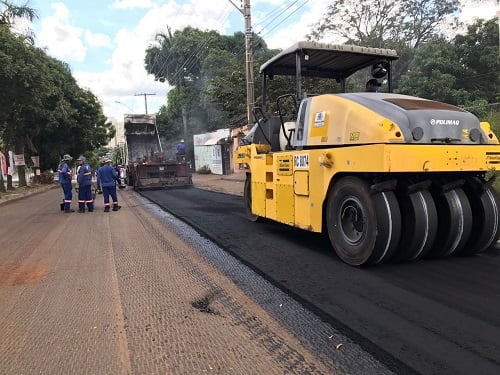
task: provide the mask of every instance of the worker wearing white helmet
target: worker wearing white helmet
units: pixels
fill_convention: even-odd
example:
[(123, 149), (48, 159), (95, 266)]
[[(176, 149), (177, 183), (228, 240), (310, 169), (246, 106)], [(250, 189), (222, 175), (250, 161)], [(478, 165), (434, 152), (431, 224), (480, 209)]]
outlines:
[(179, 160), (183, 158), (185, 156), (186, 152), (186, 146), (184, 140), (182, 138), (177, 146), (176, 151), (177, 160)]
[(97, 183), (101, 188), (103, 194), (104, 204), (104, 212), (110, 212), (111, 204), (109, 199), (110, 195), (112, 199), (113, 211), (117, 211), (122, 207), (118, 205), (118, 201), (116, 187), (116, 182), (118, 178), (118, 174), (115, 168), (110, 165), (111, 161), (109, 158), (104, 158), (104, 165), (99, 168), (97, 174)]

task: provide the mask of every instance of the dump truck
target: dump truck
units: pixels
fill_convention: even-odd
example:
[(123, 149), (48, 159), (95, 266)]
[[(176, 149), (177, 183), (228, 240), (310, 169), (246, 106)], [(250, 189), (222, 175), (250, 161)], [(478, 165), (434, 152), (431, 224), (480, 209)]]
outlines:
[(157, 189), (175, 187), (185, 187), (192, 186), (192, 176), (185, 161), (179, 161), (172, 159), (168, 159), (163, 152), (158, 131), (156, 124), (156, 116), (145, 114), (124, 114), (124, 131), (126, 143), (127, 157), (127, 170), (126, 177), (128, 186), (133, 186), (134, 190), (151, 189)]
[[(444, 103), (392, 92), (392, 65), (398, 57), (395, 50), (309, 42), (299, 42), (279, 53), (261, 66), (263, 89), (262, 106), (254, 110), (255, 124), (234, 153), (235, 160), (248, 168), (244, 190), (244, 203), (248, 218), (253, 222), (265, 218), (309, 231), (326, 233), (334, 250), (340, 259), (350, 265), (359, 266), (391, 261), (399, 262), (416, 260), (425, 257), (439, 258), (457, 254), (470, 255), (479, 253), (495, 245), (499, 236), (499, 197), (492, 184), (500, 161), (500, 149), (498, 139), (487, 122), (480, 122), (476, 116), (461, 108)], [(385, 92), (347, 92), (346, 88), (361, 74), (383, 80)], [(303, 82), (310, 77), (335, 80), (339, 92), (314, 95), (304, 91)], [(278, 76), (295, 77), (295, 87), (275, 98), (270, 98), (270, 86)]]

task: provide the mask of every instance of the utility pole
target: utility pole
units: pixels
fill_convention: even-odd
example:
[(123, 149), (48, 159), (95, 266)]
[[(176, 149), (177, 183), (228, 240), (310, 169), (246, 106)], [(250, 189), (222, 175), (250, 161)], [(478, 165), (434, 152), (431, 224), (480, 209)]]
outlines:
[(243, 14), (245, 22), (245, 45), (246, 67), (247, 98), (247, 116), (248, 124), (252, 124), (253, 114), (252, 116), (254, 105), (254, 87), (253, 64), (252, 39), (253, 35), (251, 25), (250, 0), (244, 0), (242, 9), (235, 5), (232, 0), (227, 0), (239, 11)]
[(135, 96), (144, 96), (145, 108), (145, 112), (146, 116), (148, 114), (147, 103), (147, 96), (150, 95), (157, 95), (153, 93), (138, 93), (140, 94), (135, 94)]

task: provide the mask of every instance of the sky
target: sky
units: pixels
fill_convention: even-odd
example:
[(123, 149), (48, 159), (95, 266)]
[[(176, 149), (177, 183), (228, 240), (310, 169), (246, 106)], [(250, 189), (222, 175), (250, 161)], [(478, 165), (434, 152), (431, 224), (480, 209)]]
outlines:
[[(105, 116), (121, 121), (124, 113), (144, 113), (147, 105), (148, 113), (157, 112), (166, 101), (166, 94), (170, 88), (166, 82), (154, 81), (154, 77), (147, 74), (144, 68), (145, 49), (152, 44), (157, 33), (166, 31), (168, 25), (173, 31), (189, 26), (205, 30), (215, 30), (224, 35), (230, 35), (239, 31), (244, 32), (245, 25), (241, 10), (243, 0), (29, 0), (28, 5), (37, 11), (38, 17), (29, 27), (34, 33), (37, 46), (45, 49), (49, 55), (69, 64), (73, 74), (81, 87), (90, 89), (102, 102)], [(252, 30), (264, 39), (270, 48), (285, 48), (305, 38), (314, 23), (321, 18), (332, 0), (251, 0), (251, 12)], [(474, 17), (489, 19), (500, 9), (497, 0), (464, 0), (466, 5), (461, 18), (469, 23)]]

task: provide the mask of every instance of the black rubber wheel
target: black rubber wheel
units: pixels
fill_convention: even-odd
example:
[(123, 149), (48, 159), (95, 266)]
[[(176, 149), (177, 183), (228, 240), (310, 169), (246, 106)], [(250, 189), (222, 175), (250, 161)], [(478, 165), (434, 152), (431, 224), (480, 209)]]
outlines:
[(462, 188), (455, 188), (445, 193), (435, 195), (434, 199), (438, 213), (438, 228), (437, 237), (434, 245), (429, 252), (429, 257), (445, 257), (461, 251), (466, 244), (470, 236), (472, 228), (472, 210), (468, 199)]
[(127, 179), (126, 177), (126, 182), (128, 186), (132, 186), (134, 185), (133, 183), (133, 179), (131, 175), (128, 175)]
[(246, 215), (249, 220), (253, 222), (257, 222), (260, 218), (259, 216), (252, 213), (252, 201), (251, 180), (251, 174), (247, 174), (246, 181), (245, 179), (244, 194), (244, 203), (245, 207)]
[(338, 256), (346, 263), (356, 266), (374, 264), (389, 260), (394, 252), (400, 240), (401, 228), (401, 219), (399, 206), (394, 193), (389, 191), (372, 194), (367, 182), (357, 177), (344, 177), (334, 185), (328, 196), (326, 217), (328, 234), (332, 245)]
[(499, 202), (497, 192), (491, 187), (480, 193), (470, 186), (464, 188), (471, 205), (473, 221), (471, 235), (465, 247), (461, 250), (460, 254), (465, 255), (473, 255), (481, 252), (485, 250), (492, 244), (497, 242), (500, 232)]
[(421, 190), (410, 194), (406, 193), (398, 194), (398, 201), (401, 209), (402, 229), (401, 240), (398, 249), (394, 255), (394, 260), (401, 261), (406, 261), (419, 259), (425, 256), (430, 250), (435, 242), (438, 224), (438, 215), (434, 201), (429, 191), (425, 190)]

